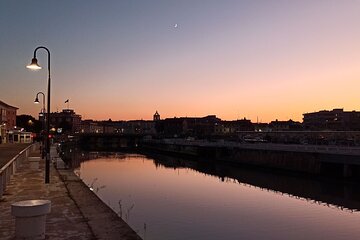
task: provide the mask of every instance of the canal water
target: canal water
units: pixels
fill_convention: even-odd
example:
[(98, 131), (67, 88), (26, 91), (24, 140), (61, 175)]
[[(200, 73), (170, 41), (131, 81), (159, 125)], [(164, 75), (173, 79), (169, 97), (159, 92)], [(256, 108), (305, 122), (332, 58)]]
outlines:
[(298, 176), (286, 176), (269, 172), (210, 163), (204, 159), (192, 161), (172, 157), (158, 156), (147, 156), (138, 154), (118, 153), (101, 154), (97, 153), (83, 153), (77, 158), (78, 166), (74, 171), (98, 196), (131, 226), (145, 240), (162, 240), (263, 239), (360, 239), (360, 200), (359, 185), (351, 183), (347, 184), (329, 180), (319, 180)]

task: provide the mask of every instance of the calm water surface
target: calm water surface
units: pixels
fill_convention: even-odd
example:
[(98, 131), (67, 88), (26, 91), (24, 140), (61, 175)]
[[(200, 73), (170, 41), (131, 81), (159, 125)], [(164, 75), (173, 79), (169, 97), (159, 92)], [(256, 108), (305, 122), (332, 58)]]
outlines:
[(230, 167), (222, 167), (170, 158), (152, 158), (135, 154), (121, 154), (117, 153), (95, 159), (82, 162), (79, 168), (75, 170), (87, 185), (93, 188), (94, 192), (129, 224), (143, 238), (149, 240), (161, 240), (184, 239), (188, 240), (217, 239), (360, 239), (360, 215), (358, 211), (360, 201), (356, 199), (358, 186), (344, 186), (331, 183), (320, 183), (313, 180), (304, 180), (294, 177), (279, 177), (266, 173), (262, 174)]

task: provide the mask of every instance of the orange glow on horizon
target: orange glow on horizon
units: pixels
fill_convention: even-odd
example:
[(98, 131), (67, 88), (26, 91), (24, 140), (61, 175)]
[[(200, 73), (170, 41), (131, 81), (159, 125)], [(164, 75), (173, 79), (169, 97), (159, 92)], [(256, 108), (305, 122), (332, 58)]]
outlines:
[[(152, 4), (145, 9), (155, 7), (143, 14), (144, 4), (120, 6), (115, 3), (104, 6), (104, 11), (97, 11), (98, 5), (89, 5), (89, 12), (83, 13), (83, 7), (74, 2), (74, 14), (65, 18), (56, 10), (58, 6), (48, 10), (53, 16), (50, 20), (39, 15), (39, 22), (50, 25), (39, 28), (37, 34), (20, 24), (31, 17), (30, 5), (22, 6), (22, 14), (13, 15), (10, 11), (3, 11), (5, 21), (0, 23), (5, 30), (4, 49), (3, 54), (9, 58), (0, 62), (2, 87), (1, 100), (18, 107), (18, 114), (29, 114), (36, 117), (41, 110), (31, 102), (35, 92), (46, 90), (46, 70), (30, 74), (24, 67), (40, 39), (52, 50), (51, 111), (60, 111), (65, 108), (64, 101), (70, 99), (70, 107), (85, 119), (104, 120), (126, 120), (151, 119), (155, 111), (159, 111), (161, 118), (184, 117), (199, 117), (215, 115), (224, 120), (249, 119), (253, 121), (269, 122), (277, 119), (302, 121), (302, 113), (340, 108), (359, 111), (360, 96), (358, 92), (360, 88), (360, 34), (357, 24), (360, 20), (360, 5), (353, 1), (329, 4), (324, 2), (298, 1), (272, 3), (268, 2), (248, 4), (240, 1), (235, 1), (228, 4), (220, 3), (207, 4), (179, 2), (180, 8), (164, 4)], [(163, 12), (176, 16), (179, 28), (170, 27), (166, 24), (171, 20)], [(77, 21), (79, 14), (83, 16), (87, 28)], [(57, 29), (52, 28), (62, 22), (61, 38)], [(40, 54), (38, 62), (46, 62), (46, 54)], [(17, 11), (16, 3), (8, 4), (9, 8)], [(219, 14), (217, 21), (213, 17), (214, 13)], [(67, 10), (68, 5), (64, 3), (62, 7)], [(122, 21), (118, 17), (122, 10)], [(21, 32), (24, 38), (18, 38)]]

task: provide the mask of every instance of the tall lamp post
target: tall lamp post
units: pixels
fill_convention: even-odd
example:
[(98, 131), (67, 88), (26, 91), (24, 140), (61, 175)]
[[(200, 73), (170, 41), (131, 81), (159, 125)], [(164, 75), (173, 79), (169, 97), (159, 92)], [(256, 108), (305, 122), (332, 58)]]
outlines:
[(42, 92), (38, 92), (34, 101), (35, 104), (40, 104), (39, 99), (38, 97), (40, 93), (43, 97), (43, 106), (41, 110), (40, 117), (42, 117), (41, 121), (42, 125), (42, 131), (43, 129), (42, 136), (42, 149), (41, 153), (43, 158), (44, 156), (43, 152), (44, 153), (45, 152), (44, 149), (46, 150), (45, 143), (45, 131), (46, 133), (45, 125), (46, 121), (45, 120), (45, 94)]
[(50, 132), (50, 88), (51, 84), (50, 71), (50, 52), (48, 48), (42, 46), (38, 47), (34, 50), (34, 55), (32, 59), (31, 64), (27, 66), (26, 67), (33, 70), (37, 70), (41, 69), (37, 62), (36, 54), (37, 50), (42, 49), (46, 50), (48, 55), (48, 80), (47, 107), (47, 117), (46, 126), (47, 124), (46, 131), (46, 156), (45, 177), (45, 183), (49, 183), (50, 181), (50, 173), (49, 175), (50, 169), (50, 140), (49, 136)]

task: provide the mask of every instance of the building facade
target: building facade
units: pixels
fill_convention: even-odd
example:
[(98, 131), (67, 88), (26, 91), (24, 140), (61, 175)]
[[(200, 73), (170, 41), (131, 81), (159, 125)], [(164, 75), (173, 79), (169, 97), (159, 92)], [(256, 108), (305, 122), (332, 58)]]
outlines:
[(50, 114), (50, 126), (51, 128), (59, 133), (75, 133), (80, 131), (81, 123), (81, 115), (76, 114), (74, 110), (70, 109), (63, 109), (63, 111), (61, 112), (54, 112)]
[(103, 133), (103, 126), (101, 126), (99, 122), (91, 120), (82, 120), (80, 126), (80, 133)]
[(4, 143), (8, 142), (8, 132), (13, 129), (16, 125), (16, 113), (18, 109), (18, 108), (5, 103), (5, 102), (0, 101), (0, 143)]
[(245, 119), (230, 121), (222, 121), (220, 122), (215, 125), (215, 134), (218, 135), (233, 135), (243, 131), (253, 131), (255, 130), (254, 126), (251, 122), (251, 121), (244, 118)]
[(287, 121), (280, 121), (276, 119), (275, 121), (271, 121), (269, 125), (270, 131), (301, 131), (302, 129), (303, 128), (301, 123), (296, 121), (291, 120), (291, 119)]
[(330, 111), (324, 110), (318, 112), (308, 113), (303, 114), (303, 124), (305, 129), (310, 130), (322, 130), (345, 131), (360, 131), (360, 111), (345, 111), (342, 109), (334, 109)]
[(221, 119), (218, 118), (214, 115), (210, 115), (205, 117), (181, 117), (167, 118), (163, 120), (156, 121), (156, 129), (157, 133), (165, 137), (185, 137), (189, 136), (204, 137), (214, 134), (216, 124), (220, 123)]

